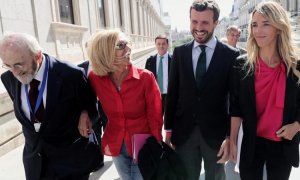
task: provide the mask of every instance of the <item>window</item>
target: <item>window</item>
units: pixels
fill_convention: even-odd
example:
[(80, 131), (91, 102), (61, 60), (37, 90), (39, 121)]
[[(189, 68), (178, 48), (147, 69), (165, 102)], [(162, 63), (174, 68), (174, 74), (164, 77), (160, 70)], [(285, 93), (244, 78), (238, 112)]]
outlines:
[(59, 9), (60, 17), (60, 21), (66, 23), (74, 24), (74, 20), (73, 7), (72, 0), (61, 0), (57, 1), (59, 2)]
[(104, 4), (104, 0), (98, 0), (99, 11), (100, 17), (100, 26), (102, 27), (106, 27), (105, 16)]

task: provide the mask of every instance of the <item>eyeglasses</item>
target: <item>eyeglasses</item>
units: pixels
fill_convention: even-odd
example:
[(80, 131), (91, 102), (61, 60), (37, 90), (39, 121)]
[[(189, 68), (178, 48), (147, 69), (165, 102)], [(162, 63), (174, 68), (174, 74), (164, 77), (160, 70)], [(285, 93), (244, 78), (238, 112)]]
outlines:
[(18, 63), (19, 64), (15, 64), (11, 67), (5, 64), (2, 64), (2, 68), (9, 70), (15, 69), (16, 70), (20, 70), (24, 68), (24, 65), (22, 65)]
[(240, 34), (230, 34), (231, 37), (234, 37), (239, 38), (240, 36)]
[(119, 41), (115, 46), (115, 50), (122, 50), (126, 48), (126, 47), (129, 43), (126, 41)]

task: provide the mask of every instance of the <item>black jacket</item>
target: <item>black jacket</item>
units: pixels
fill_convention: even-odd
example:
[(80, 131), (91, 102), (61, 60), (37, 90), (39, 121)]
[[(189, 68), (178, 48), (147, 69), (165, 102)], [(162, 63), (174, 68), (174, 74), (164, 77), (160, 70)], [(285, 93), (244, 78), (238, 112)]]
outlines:
[(229, 79), (230, 71), (234, 61), (239, 54), (237, 50), (218, 41), (215, 48), (211, 61), (206, 73), (203, 78), (202, 82), (199, 89), (197, 88), (193, 70), (192, 55), (193, 41), (175, 48), (172, 57), (166, 103), (164, 124), (164, 128), (172, 131), (171, 143), (175, 145), (181, 145), (189, 138), (194, 127), (198, 124), (202, 134), (208, 145), (214, 149), (219, 149), (229, 130), (229, 124), (228, 105)]
[[(254, 154), (255, 150), (255, 144), (257, 124), (256, 103), (255, 96), (255, 83), (254, 74), (255, 73), (251, 72), (247, 75), (248, 68), (244, 66), (246, 55), (238, 58), (234, 65), (232, 69), (231, 76), (230, 111), (232, 117), (241, 117), (243, 120), (243, 137), (241, 151), (241, 162), (250, 163), (253, 159)], [(283, 125), (290, 124), (297, 120), (300, 124), (300, 87), (297, 83), (298, 78), (293, 74), (292, 69), (288, 75), (286, 81), (285, 100), (284, 104), (283, 121)], [(295, 167), (299, 167), (299, 133), (297, 133), (291, 141), (283, 139), (283, 151), (288, 163)]]
[[(89, 173), (95, 164), (94, 159), (96, 160), (99, 156), (93, 147), (88, 143), (88, 139), (82, 138), (78, 130), (78, 125), (80, 114), (82, 110), (88, 110), (90, 117), (95, 118), (97, 114), (95, 106), (95, 102), (90, 96), (92, 91), (87, 84), (87, 81), (82, 70), (68, 63), (65, 63), (45, 54), (44, 55), (49, 62), (49, 67), (47, 85), (47, 92), (46, 103), (43, 122), (40, 129), (39, 133), (35, 132), (33, 125), (23, 112), (21, 105), (21, 84), (9, 70), (1, 75), (1, 79), (14, 105), (15, 116), (22, 126), (23, 133), (25, 138), (25, 144), (23, 152), (23, 160), (26, 178), (32, 180), (39, 180), (42, 169), (46, 166), (54, 172), (57, 179), (78, 179), (78, 176)], [(46, 160), (45, 163), (41, 161)]]
[(146, 141), (145, 145), (141, 149), (138, 155), (138, 164), (139, 168), (144, 180), (184, 180), (186, 176), (185, 170), (182, 165), (181, 161), (173, 149), (172, 149), (166, 144), (163, 141), (161, 146), (152, 135)]

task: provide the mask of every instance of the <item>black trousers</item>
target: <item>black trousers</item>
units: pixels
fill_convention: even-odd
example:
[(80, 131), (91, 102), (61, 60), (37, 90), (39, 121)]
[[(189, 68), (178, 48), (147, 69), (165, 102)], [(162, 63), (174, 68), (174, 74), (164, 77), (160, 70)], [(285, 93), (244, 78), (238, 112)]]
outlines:
[(195, 126), (194, 129), (191, 129), (192, 132), (190, 136), (187, 141), (180, 145), (177, 145), (175, 149), (176, 152), (180, 158), (187, 173), (187, 177), (183, 180), (199, 180), (200, 176), (202, 160), (204, 161), (205, 176), (205, 180), (225, 180), (225, 173), (224, 164), (217, 164), (218, 159), (217, 154), (220, 149), (213, 149), (205, 142), (209, 139), (204, 139), (201, 133), (199, 126)]
[(267, 178), (269, 180), (288, 180), (291, 172), (292, 166), (288, 164), (283, 154), (283, 147), (282, 142), (278, 142), (265, 139), (260, 137), (256, 137), (255, 151), (253, 160), (251, 164), (247, 164), (242, 161), (240, 163), (240, 172), (241, 180), (263, 180), (263, 172), (264, 164), (266, 164)]

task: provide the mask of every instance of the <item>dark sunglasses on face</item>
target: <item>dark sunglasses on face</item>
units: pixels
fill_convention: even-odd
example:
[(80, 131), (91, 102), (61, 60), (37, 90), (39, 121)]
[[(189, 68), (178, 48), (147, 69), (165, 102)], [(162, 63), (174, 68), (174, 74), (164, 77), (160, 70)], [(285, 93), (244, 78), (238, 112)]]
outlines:
[(117, 50), (121, 50), (125, 49), (128, 43), (127, 41), (120, 41), (116, 44), (115, 49)]

